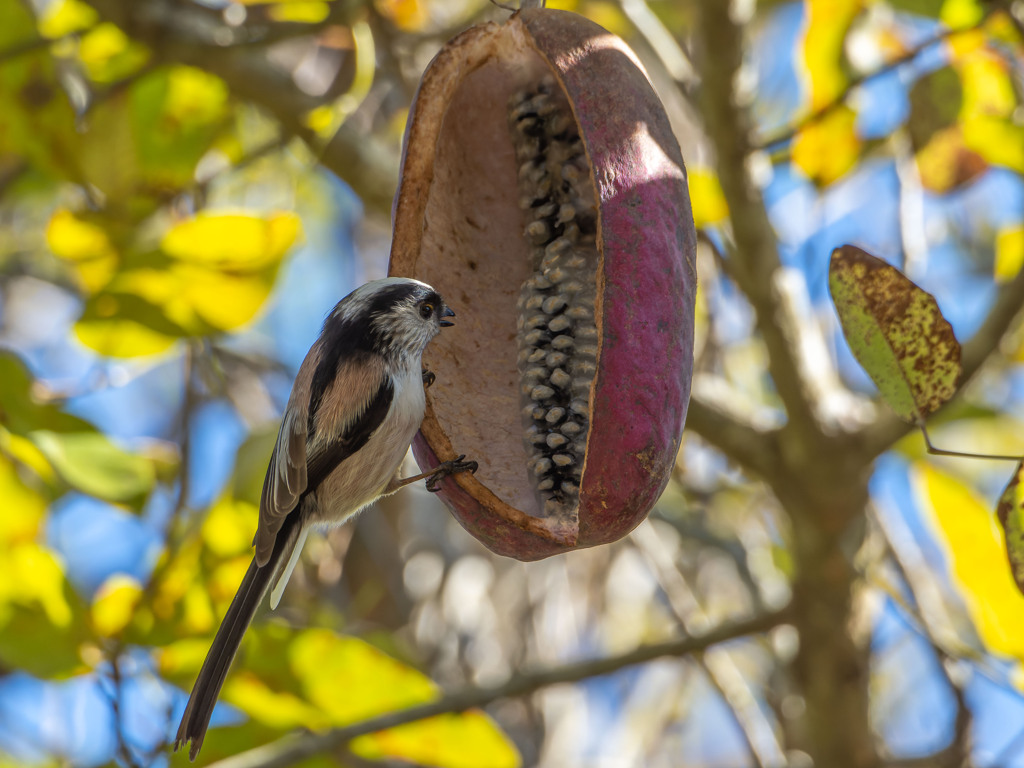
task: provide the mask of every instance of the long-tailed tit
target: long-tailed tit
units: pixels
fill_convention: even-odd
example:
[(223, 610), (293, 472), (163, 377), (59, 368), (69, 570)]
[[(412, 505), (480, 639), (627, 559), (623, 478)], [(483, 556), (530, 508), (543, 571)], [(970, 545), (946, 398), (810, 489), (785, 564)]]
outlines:
[(199, 753), (215, 703), (242, 637), (264, 595), (271, 589), (271, 608), (276, 607), (311, 527), (340, 524), (370, 503), (417, 479), (429, 478), (428, 485), (442, 474), (476, 469), (476, 464), (458, 459), (415, 477), (400, 479), (397, 473), (425, 413), (425, 388), (434, 378), (422, 369), (421, 356), (427, 344), (454, 315), (434, 289), (416, 280), (392, 277), (367, 283), (340, 301), (326, 319), (320, 335), (307, 354), (297, 374), (263, 486), (253, 560), (227, 612), (199, 674), (176, 735), (175, 750), (191, 740), (190, 760)]

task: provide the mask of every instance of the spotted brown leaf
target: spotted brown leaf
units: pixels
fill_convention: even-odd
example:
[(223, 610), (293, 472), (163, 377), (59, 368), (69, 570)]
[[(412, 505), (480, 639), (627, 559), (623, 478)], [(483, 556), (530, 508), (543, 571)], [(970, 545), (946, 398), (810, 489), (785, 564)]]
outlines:
[(829, 271), (829, 287), (844, 334), (855, 357), (875, 383), (884, 399), (902, 419), (919, 424), (954, 395), (961, 372), (960, 347), (949, 323), (942, 315), (934, 297), (920, 288), (894, 267), (852, 245), (845, 245), (833, 251)]

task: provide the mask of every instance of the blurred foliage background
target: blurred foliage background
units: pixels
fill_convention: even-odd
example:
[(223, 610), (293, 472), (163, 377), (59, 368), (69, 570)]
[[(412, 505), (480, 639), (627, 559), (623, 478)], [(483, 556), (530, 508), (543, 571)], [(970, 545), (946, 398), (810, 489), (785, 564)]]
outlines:
[[(283, 765), (250, 750), (301, 729), (322, 730), (519, 676), (767, 615), (771, 632), (599, 676), (363, 737), (303, 761), (346, 765), (515, 766), (1024, 766), (1024, 600), (1013, 585), (992, 507), (1011, 469), (1004, 463), (933, 458), (874, 394), (840, 337), (825, 287), (829, 252), (851, 241), (889, 260), (935, 295), (964, 345), (965, 390), (931, 425), (940, 446), (1024, 454), (1024, 335), (1015, 320), (1024, 301), (1024, 9), (1010, 0), (559, 0), (625, 38), (637, 51), (668, 108), (689, 166), (701, 275), (694, 397), (676, 475), (650, 519), (622, 543), (526, 565), (489, 555), (421, 487), (406, 490), (308, 546), (280, 609), (251, 628), (199, 760), (205, 764), (240, 752), (245, 766)], [(482, 0), (0, 0), (0, 765), (159, 766), (186, 760), (167, 751), (194, 676), (248, 562), (261, 481), (293, 375), (327, 310), (357, 284), (386, 272), (390, 210), (406, 113), (422, 69), (447, 38), (476, 21), (508, 16)]]

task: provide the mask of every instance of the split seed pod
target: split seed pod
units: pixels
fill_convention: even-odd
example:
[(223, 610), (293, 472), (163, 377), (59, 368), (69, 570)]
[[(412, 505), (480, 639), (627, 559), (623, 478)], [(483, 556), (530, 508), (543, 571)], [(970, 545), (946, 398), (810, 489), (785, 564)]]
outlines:
[(409, 119), (400, 185), (395, 202), (391, 273), (423, 279), (436, 287), (458, 314), (457, 331), (439, 335), (426, 351), (425, 365), (437, 375), (413, 452), (422, 467), (463, 454), (480, 464), (477, 474), (460, 473), (441, 482), (441, 497), (464, 527), (496, 553), (527, 560), (619, 539), (644, 519), (665, 486), (678, 449), (690, 390), (695, 290), (695, 237), (682, 157), (664, 110), (634, 55), (621, 40), (576, 14), (539, 8), (521, 10), (505, 23), (475, 26), (447, 43), (425, 72)]

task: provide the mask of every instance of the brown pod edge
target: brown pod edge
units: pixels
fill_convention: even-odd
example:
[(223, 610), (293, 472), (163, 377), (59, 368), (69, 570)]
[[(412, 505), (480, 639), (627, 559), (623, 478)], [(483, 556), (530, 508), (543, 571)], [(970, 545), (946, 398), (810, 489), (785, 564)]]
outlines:
[(504, 23), (473, 27), (447, 43), (425, 72), (409, 118), (400, 184), (395, 203), (390, 274), (418, 278), (433, 285), (457, 313), (456, 327), (431, 342), (423, 361), (437, 378), (428, 392), (426, 417), (412, 448), (420, 466), (430, 467), (463, 453), (480, 464), (477, 474), (460, 473), (442, 481), (440, 495), (462, 526), (494, 552), (527, 561), (620, 539), (645, 518), (666, 485), (679, 448), (690, 388), (696, 283), (694, 230), (682, 157), (664, 109), (634, 55), (620, 39), (577, 14), (540, 8), (521, 10)]

